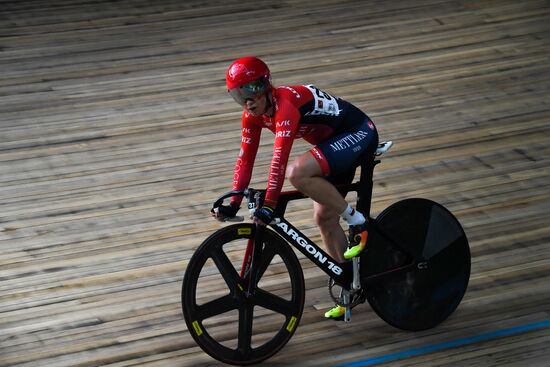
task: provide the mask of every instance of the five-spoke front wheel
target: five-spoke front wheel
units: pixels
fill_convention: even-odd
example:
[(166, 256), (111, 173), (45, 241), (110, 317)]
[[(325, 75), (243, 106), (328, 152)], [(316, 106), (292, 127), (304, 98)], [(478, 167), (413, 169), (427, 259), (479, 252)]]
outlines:
[(230, 225), (216, 232), (202, 243), (190, 260), (185, 273), (182, 290), (182, 304), (184, 317), (191, 334), (199, 346), (211, 356), (225, 363), (245, 365), (257, 363), (271, 357), (286, 344), (296, 329), (303, 311), (305, 292), (303, 273), (297, 257), (287, 243), (269, 229), (264, 230), (261, 256), (257, 265), (256, 286), (248, 293), (250, 273), (241, 268), (247, 263), (243, 260), (249, 241), (253, 240), (256, 228), (253, 224), (242, 224)]

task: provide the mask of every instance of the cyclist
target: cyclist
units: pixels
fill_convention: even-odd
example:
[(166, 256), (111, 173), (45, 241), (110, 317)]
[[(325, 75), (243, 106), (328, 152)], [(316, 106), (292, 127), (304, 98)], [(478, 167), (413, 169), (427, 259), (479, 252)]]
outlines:
[[(275, 134), (273, 153), (269, 173), (266, 196), (263, 205), (253, 213), (254, 222), (264, 225), (271, 223), (285, 176), (295, 188), (314, 200), (314, 219), (318, 226), (328, 254), (340, 262), (358, 255), (364, 245), (364, 241), (359, 244), (351, 243), (346, 251), (348, 241), (338, 219), (343, 218), (350, 226), (350, 242), (354, 241), (356, 234), (366, 233), (365, 217), (345, 201), (345, 193), (337, 190), (335, 184), (349, 183), (353, 180), (356, 168), (365, 156), (374, 154), (378, 144), (378, 135), (374, 124), (366, 114), (350, 103), (327, 93), (312, 85), (273, 87), (271, 80), (271, 74), (267, 65), (255, 56), (236, 59), (229, 67), (226, 74), (227, 89), (232, 98), (243, 107), (242, 122), (242, 142), (234, 173), (233, 190), (241, 190), (247, 187), (250, 181), (262, 129), (267, 128)], [(315, 146), (301, 155), (287, 167), (293, 140), (301, 137)], [(236, 215), (242, 199), (234, 197), (229, 205), (221, 206), (214, 215), (218, 220)], [(328, 318), (341, 318), (345, 311), (344, 307), (336, 306), (324, 315)]]

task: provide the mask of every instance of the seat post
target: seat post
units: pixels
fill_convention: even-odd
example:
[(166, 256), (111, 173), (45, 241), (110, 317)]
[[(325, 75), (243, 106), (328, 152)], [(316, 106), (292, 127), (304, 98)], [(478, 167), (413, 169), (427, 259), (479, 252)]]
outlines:
[(357, 192), (357, 208), (366, 218), (370, 217), (371, 202), (372, 198), (373, 182), (373, 174), (374, 168), (381, 160), (375, 160), (373, 155), (367, 159), (360, 165), (361, 169), (360, 175), (359, 188)]

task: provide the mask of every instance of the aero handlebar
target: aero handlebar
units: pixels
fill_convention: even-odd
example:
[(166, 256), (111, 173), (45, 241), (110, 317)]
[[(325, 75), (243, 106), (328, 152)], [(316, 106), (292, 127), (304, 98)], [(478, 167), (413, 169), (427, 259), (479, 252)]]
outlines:
[[(263, 200), (265, 194), (265, 190), (256, 190), (251, 188), (247, 188), (243, 190), (236, 190), (228, 192), (219, 197), (214, 203), (211, 212), (217, 212), (218, 208), (222, 205), (224, 200), (231, 197), (236, 196), (242, 196), (246, 198), (248, 202), (248, 208), (250, 213), (253, 214), (256, 209), (260, 207)], [(223, 217), (223, 221), (239, 222), (244, 220), (244, 216), (237, 216), (224, 218)]]

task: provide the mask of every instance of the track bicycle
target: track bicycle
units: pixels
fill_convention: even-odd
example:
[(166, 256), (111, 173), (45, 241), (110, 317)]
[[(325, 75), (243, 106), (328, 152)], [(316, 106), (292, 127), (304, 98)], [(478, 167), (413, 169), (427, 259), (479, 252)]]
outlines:
[[(432, 328), (448, 318), (458, 306), (464, 295), (469, 281), (471, 261), (468, 241), (463, 229), (453, 214), (441, 205), (428, 199), (415, 198), (398, 201), (381, 212), (375, 219), (370, 217), (373, 169), (381, 160), (376, 158), (391, 147), (392, 141), (381, 143), (375, 154), (361, 163), (360, 181), (337, 187), (344, 192), (357, 192), (356, 208), (369, 218), (367, 247), (352, 261), (339, 263), (288, 221), (284, 215), (290, 201), (307, 198), (298, 191), (281, 192), (270, 228), (250, 223), (238, 223), (221, 228), (206, 239), (197, 249), (188, 263), (182, 286), (182, 305), (185, 321), (192, 337), (205, 352), (222, 362), (237, 365), (246, 365), (258, 363), (274, 355), (288, 342), (298, 327), (304, 307), (305, 285), (302, 267), (291, 245), (328, 275), (330, 296), (346, 308), (346, 322), (351, 320), (351, 307), (367, 301), (376, 314), (387, 323), (399, 329), (417, 331)], [(265, 190), (247, 190), (227, 192), (214, 203), (213, 208), (219, 207), (225, 199), (238, 195), (245, 196), (251, 211), (260, 206)], [(340, 294), (336, 297), (333, 288), (340, 287)]]

